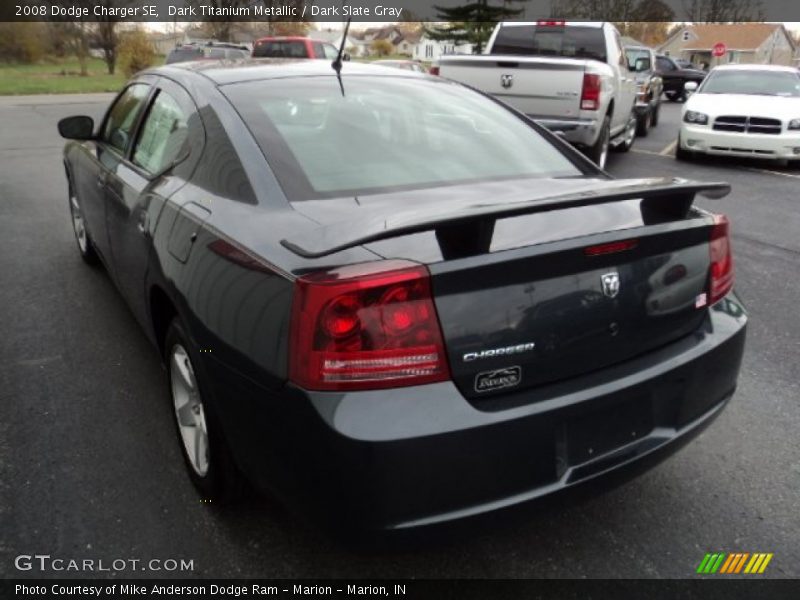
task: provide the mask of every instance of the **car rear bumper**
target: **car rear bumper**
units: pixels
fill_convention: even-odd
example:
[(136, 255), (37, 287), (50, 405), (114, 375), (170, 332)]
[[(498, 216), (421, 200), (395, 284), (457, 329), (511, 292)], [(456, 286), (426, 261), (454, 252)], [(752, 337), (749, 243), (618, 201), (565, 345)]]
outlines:
[(715, 131), (711, 127), (683, 124), (681, 128), (680, 139), (681, 148), (688, 151), (721, 156), (738, 156), (764, 159), (785, 160), (800, 160), (800, 131), (791, 133), (786, 132), (776, 135)]
[(525, 503), (641, 464), (672, 450), (695, 435), (718, 415), (735, 389), (744, 344), (746, 314), (733, 293), (713, 307), (700, 330), (674, 344), (609, 369), (569, 381), (521, 392), (489, 407), (467, 401), (451, 382), (372, 392), (344, 393), (309, 392), (290, 386), (277, 393), (260, 392), (239, 378), (237, 384), (218, 373), (215, 378), (245, 411), (226, 419), (227, 438), (242, 469), (256, 486), (271, 491), (292, 507), (349, 530), (407, 530), (466, 518)]
[(527, 115), (541, 125), (552, 131), (557, 133), (562, 136), (565, 140), (575, 145), (584, 146), (592, 146), (596, 141), (600, 132), (600, 121), (595, 118), (556, 118), (539, 115)]

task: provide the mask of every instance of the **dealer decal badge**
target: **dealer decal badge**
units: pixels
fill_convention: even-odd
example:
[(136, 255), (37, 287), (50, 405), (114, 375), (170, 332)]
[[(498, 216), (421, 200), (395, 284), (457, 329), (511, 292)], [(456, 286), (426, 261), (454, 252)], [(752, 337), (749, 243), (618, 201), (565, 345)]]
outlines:
[(508, 367), (480, 373), (476, 375), (474, 387), (476, 392), (487, 392), (517, 386), (521, 380), (521, 367), (517, 366)]

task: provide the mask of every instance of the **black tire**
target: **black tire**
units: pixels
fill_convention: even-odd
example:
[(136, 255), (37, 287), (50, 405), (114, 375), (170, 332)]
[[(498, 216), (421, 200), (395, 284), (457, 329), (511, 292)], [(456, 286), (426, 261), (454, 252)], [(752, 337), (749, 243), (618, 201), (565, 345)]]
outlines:
[(607, 114), (604, 118), (600, 134), (594, 145), (586, 149), (585, 154), (591, 160), (602, 169), (604, 169), (609, 150), (610, 138), (610, 118)]
[[(175, 317), (169, 326), (165, 338), (164, 353), (167, 369), (167, 377), (172, 403), (172, 413), (179, 445), (190, 479), (200, 494), (203, 501), (219, 504), (229, 503), (238, 499), (242, 494), (244, 486), (242, 477), (232, 458), (228, 445), (224, 438), (213, 404), (210, 400), (210, 390), (199, 359), (198, 354), (179, 319)], [(202, 420), (206, 433), (206, 453), (198, 452), (206, 458), (205, 469), (199, 468), (187, 450), (189, 444), (184, 440), (179, 412), (188, 420), (195, 419)], [(181, 348), (188, 363), (184, 364), (194, 378), (197, 396), (183, 407), (187, 410), (179, 411), (176, 397), (183, 392), (176, 390), (176, 378), (181, 379), (178, 363), (181, 356), (175, 354), (176, 348)], [(194, 431), (202, 431), (195, 420)], [(196, 407), (195, 400), (200, 406), (199, 412), (191, 409)]]
[(70, 179), (68, 177), (68, 207), (70, 212), (70, 216), (77, 246), (82, 259), (87, 265), (96, 266), (101, 262), (97, 254), (90, 234), (88, 230), (78, 196)]
[(660, 112), (661, 102), (659, 101), (653, 109), (651, 116), (651, 121), (650, 126), (655, 128), (658, 124), (660, 116)]
[(651, 108), (643, 115), (637, 115), (637, 121), (636, 134), (641, 137), (647, 137), (649, 133), (649, 130), (652, 124), (652, 118), (653, 112)]
[(615, 152), (625, 153), (630, 151), (634, 144), (636, 138), (637, 120), (633, 113), (629, 118), (626, 128), (622, 135), (622, 142), (613, 148)]

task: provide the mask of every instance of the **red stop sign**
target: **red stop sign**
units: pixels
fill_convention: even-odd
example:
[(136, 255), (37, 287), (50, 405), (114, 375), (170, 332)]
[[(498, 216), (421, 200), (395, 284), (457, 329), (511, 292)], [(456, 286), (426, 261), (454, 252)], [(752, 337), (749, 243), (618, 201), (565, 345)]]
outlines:
[(712, 48), (712, 55), (715, 57), (720, 57), (724, 56), (727, 52), (727, 48), (725, 44), (720, 42), (715, 44)]

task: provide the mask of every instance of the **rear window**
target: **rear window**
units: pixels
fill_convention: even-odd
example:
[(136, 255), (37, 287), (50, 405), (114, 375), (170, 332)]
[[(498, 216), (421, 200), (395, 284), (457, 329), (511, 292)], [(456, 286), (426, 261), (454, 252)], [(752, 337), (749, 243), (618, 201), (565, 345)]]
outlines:
[(257, 43), (253, 51), (253, 57), (293, 58), (308, 58), (307, 48), (305, 42), (301, 41), (284, 41), (269, 41)]
[(194, 61), (203, 57), (203, 52), (201, 48), (178, 48), (171, 51), (166, 60), (166, 64), (181, 62)]
[(492, 54), (505, 54), (535, 56), (548, 56), (591, 59), (606, 61), (606, 51), (603, 30), (598, 27), (574, 26), (526, 26), (504, 26), (500, 28), (491, 51)]
[(639, 59), (645, 59), (649, 61), (651, 59), (649, 50), (645, 49), (637, 48), (626, 48), (625, 51), (626, 57), (630, 71), (635, 69), (636, 61)]
[(400, 78), (344, 77), (344, 95), (334, 77), (316, 77), (240, 83), (222, 88), (251, 130), (290, 200), (314, 199), (350, 195), (357, 196), (478, 181), (583, 175), (576, 165), (531, 126), (510, 111), (482, 95), (457, 84)]

